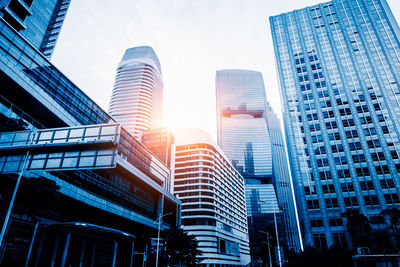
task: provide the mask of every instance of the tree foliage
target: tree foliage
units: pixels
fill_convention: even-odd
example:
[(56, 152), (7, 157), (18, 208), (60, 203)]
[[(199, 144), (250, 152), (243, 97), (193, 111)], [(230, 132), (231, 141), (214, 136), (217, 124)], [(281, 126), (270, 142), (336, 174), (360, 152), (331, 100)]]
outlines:
[(193, 235), (189, 235), (182, 229), (174, 226), (169, 229), (163, 231), (161, 236), (164, 241), (164, 248), (161, 257), (161, 261), (164, 266), (177, 264), (187, 266), (195, 266), (199, 261), (198, 256), (201, 255), (201, 251), (198, 248), (198, 242)]
[(291, 267), (301, 267), (305, 266), (310, 267), (349, 267), (353, 266), (352, 263), (352, 255), (350, 251), (345, 249), (337, 248), (334, 247), (329, 249), (323, 248), (307, 248), (302, 252), (298, 254), (294, 254), (288, 255), (288, 263), (284, 266)]
[(369, 247), (373, 244), (372, 235), (372, 230), (369, 219), (363, 214), (358, 210), (348, 210), (341, 215), (346, 219), (346, 226), (349, 233), (352, 239), (353, 247)]
[(395, 243), (393, 245), (398, 251), (400, 248), (399, 239), (399, 235), (400, 215), (400, 211), (396, 208), (390, 208), (392, 209), (387, 209), (383, 210), (380, 214), (381, 215), (388, 220), (389, 224), (388, 229), (389, 234), (395, 239), (391, 242)]

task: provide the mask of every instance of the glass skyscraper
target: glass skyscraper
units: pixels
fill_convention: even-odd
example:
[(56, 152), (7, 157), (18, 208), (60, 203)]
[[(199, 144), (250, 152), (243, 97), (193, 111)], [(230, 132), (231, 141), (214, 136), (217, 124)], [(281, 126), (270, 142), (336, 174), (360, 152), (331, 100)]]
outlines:
[(253, 264), (261, 260), (263, 252), (260, 231), (265, 231), (269, 227), (267, 217), (271, 217), (271, 202), (262, 199), (275, 199), (275, 190), (280, 206), (272, 211), (283, 210), (284, 227), (280, 229), (285, 232), (285, 239), (289, 248), (299, 250), (301, 246), (294, 201), (283, 140), (278, 119), (267, 103), (263, 78), (260, 72), (245, 70), (219, 70), (216, 75), (218, 143), (232, 163), (245, 179), (246, 187), (246, 197), (252, 258)]
[(273, 183), (276, 187), (277, 194), (279, 202), (279, 207), (283, 214), (283, 226), (286, 237), (286, 242), (289, 248), (299, 252), (303, 247), (299, 226), (297, 209), (294, 197), (293, 183), (289, 171), (288, 164), (287, 153), (279, 119), (267, 101), (266, 103), (266, 109), (264, 113), (264, 116), (266, 120), (271, 142), (273, 171)]
[(251, 179), (262, 180), (264, 183), (271, 182), (272, 174), (272, 155), (271, 144), (265, 120), (263, 116), (266, 104), (266, 98), (263, 78), (260, 72), (245, 70), (219, 70), (216, 74), (217, 112), (217, 133), (218, 143), (237, 170), (241, 173), (246, 180)]
[(305, 237), (306, 245), (320, 247), (325, 247), (333, 245), (346, 246), (350, 245), (350, 239), (340, 215), (347, 209), (356, 208), (377, 223), (374, 228), (385, 228), (380, 222), (379, 212), (383, 209), (399, 206), (400, 170), (399, 147), (400, 121), (396, 116), (400, 111), (399, 101), (400, 63), (400, 30), (385, 0), (336, 0), (272, 17), (270, 19), (284, 111), (283, 115), (293, 178)]
[(121, 61), (118, 66), (113, 92), (110, 102), (109, 113), (116, 121), (120, 123), (132, 134), (138, 138), (142, 132), (151, 128), (161, 127), (163, 99), (163, 84), (162, 80), (161, 67), (157, 56), (152, 48), (148, 46), (140, 46), (127, 49)]
[(0, 16), (26, 39), (47, 58), (50, 59), (52, 55), (71, 0), (0, 0)]

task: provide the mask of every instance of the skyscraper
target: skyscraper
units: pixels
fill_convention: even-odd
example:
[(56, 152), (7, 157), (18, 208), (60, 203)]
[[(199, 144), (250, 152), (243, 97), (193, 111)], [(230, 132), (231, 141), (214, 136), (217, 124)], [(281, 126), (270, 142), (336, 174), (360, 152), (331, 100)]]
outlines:
[(152, 128), (160, 127), (162, 118), (163, 84), (162, 80), (161, 67), (158, 59), (153, 49), (147, 46), (141, 46), (127, 49), (121, 61), (118, 66), (116, 77), (109, 108), (109, 113), (116, 121), (120, 123), (132, 134), (136, 137), (139, 137), (142, 131)]
[(272, 156), (271, 143), (267, 129), (266, 122), (263, 116), (265, 108), (265, 103), (266, 99), (262, 73), (248, 70), (219, 70), (216, 74), (217, 114), (217, 132), (218, 144), (238, 171), (241, 173), (246, 180), (251, 179), (261, 181), (264, 183), (270, 183), (272, 178)]
[(246, 211), (246, 204), (243, 178), (232, 165), (219, 147), (215, 144), (207, 133), (198, 129), (183, 129), (175, 131), (175, 145), (176, 143), (174, 193), (182, 202), (182, 221), (183, 229), (191, 235), (194, 235), (199, 242), (199, 248), (202, 252), (200, 266), (247, 266), (250, 262), (250, 257)]
[(285, 143), (282, 133), (279, 119), (267, 101), (264, 116), (266, 120), (272, 148), (273, 179), (273, 183), (276, 187), (277, 194), (279, 202), (279, 207), (282, 211), (283, 215), (284, 230), (288, 247), (298, 252), (303, 248), (302, 240), (300, 234), (300, 228), (298, 218), (297, 207), (295, 201), (293, 183), (289, 172), (287, 154)]
[(34, 47), (40, 51), (49, 59), (51, 58), (56, 43), (71, 0), (0, 0), (0, 16), (17, 31), (31, 43)]
[(284, 108), (284, 117), (290, 161), (306, 244), (318, 247), (326, 247), (334, 244), (342, 246), (350, 245), (350, 239), (340, 215), (349, 208), (356, 208), (375, 222), (378, 229), (385, 227), (379, 218), (379, 214), (382, 209), (399, 206), (400, 170), (399, 147), (400, 121), (395, 117), (400, 111), (399, 101), (400, 63), (400, 30), (385, 0), (336, 0), (272, 17), (270, 19), (281, 92)]
[[(296, 217), (295, 205), (292, 193), (291, 181), (289, 176), (284, 143), (277, 118), (266, 102), (266, 98), (263, 78), (260, 72), (245, 70), (221, 70), (216, 73), (218, 143), (232, 163), (245, 179), (249, 221), (250, 241), (252, 252), (253, 262), (260, 260), (262, 253), (262, 241), (259, 237), (259, 231), (263, 231), (270, 226), (265, 218), (271, 215), (270, 203), (263, 201), (263, 195), (270, 195), (269, 199), (275, 198), (276, 191), (280, 208), (283, 212), (284, 227), (280, 229), (285, 232), (284, 237), (289, 248), (299, 250), (301, 246)], [(266, 184), (273, 184), (272, 190)], [(259, 208), (254, 208), (255, 204)]]

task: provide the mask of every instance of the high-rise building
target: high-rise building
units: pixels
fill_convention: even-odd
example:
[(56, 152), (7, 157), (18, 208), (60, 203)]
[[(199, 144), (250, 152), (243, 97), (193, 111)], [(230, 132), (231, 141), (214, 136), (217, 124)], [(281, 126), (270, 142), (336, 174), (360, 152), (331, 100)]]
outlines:
[(0, 0), (0, 16), (10, 25), (24, 37), (37, 49), (50, 60), (53, 52), (71, 0)]
[(265, 183), (271, 183), (272, 175), (272, 155), (271, 144), (265, 120), (263, 116), (266, 103), (265, 89), (262, 74), (258, 72), (247, 70), (221, 70), (216, 73), (217, 116), (217, 132), (218, 144), (227, 156), (231, 162), (246, 180), (251, 179), (261, 180)]
[(191, 235), (194, 235), (199, 242), (199, 248), (202, 252), (200, 266), (247, 266), (250, 262), (250, 256), (248, 236), (244, 182), (243, 178), (232, 165), (218, 146), (214, 143), (209, 135), (203, 131), (196, 129), (184, 129), (175, 131), (175, 142), (176, 146), (175, 165), (174, 195), (182, 201), (182, 221), (183, 229)]
[[(245, 70), (219, 70), (216, 75), (218, 139), (218, 143), (226, 154), (228, 158), (245, 179), (249, 222), (251, 252), (253, 262), (260, 261), (263, 253), (262, 244), (259, 233), (270, 227), (267, 220), (262, 219), (271, 215), (267, 210), (270, 204), (261, 200), (260, 194), (270, 194), (270, 199), (274, 198), (276, 190), (285, 225), (281, 230), (289, 248), (298, 251), (301, 246), (296, 218), (296, 209), (292, 193), (291, 180), (289, 175), (284, 143), (277, 118), (267, 103), (263, 78), (260, 72)], [(272, 191), (264, 189), (266, 184), (273, 184)], [(255, 201), (258, 201), (258, 209), (248, 207), (255, 205)], [(251, 186), (252, 190), (246, 189)], [(255, 190), (258, 186), (260, 190)]]
[(264, 116), (266, 120), (272, 148), (273, 178), (273, 184), (275, 185), (279, 202), (279, 208), (281, 209), (283, 218), (283, 230), (285, 234), (287, 246), (297, 252), (303, 249), (303, 245), (299, 225), (297, 209), (295, 201), (293, 183), (289, 171), (287, 153), (284, 139), (282, 134), (280, 122), (277, 116), (267, 101)]
[(161, 67), (157, 56), (152, 48), (147, 46), (140, 46), (127, 49), (117, 69), (116, 77), (109, 108), (110, 115), (134, 136), (139, 137), (140, 133), (148, 129), (161, 127), (163, 100), (163, 84), (162, 80)]
[(399, 206), (400, 170), (399, 147), (400, 121), (396, 117), (400, 110), (399, 102), (400, 62), (400, 30), (385, 0), (335, 0), (271, 17), (270, 21), (284, 110), (283, 118), (285, 126), (291, 169), (296, 191), (302, 227), (305, 234), (305, 242), (307, 246), (325, 247), (333, 245), (346, 246), (351, 244), (341, 214), (352, 207), (358, 209), (376, 223), (374, 228), (385, 228), (378, 214), (384, 209)]

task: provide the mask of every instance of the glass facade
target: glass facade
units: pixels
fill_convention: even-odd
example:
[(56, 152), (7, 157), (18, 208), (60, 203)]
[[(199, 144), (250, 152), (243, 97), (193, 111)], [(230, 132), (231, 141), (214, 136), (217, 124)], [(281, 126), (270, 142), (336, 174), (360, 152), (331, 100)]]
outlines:
[(33, 45), (37, 49), (50, 60), (56, 43), (71, 0), (0, 0), (0, 16)]
[(118, 67), (113, 91), (110, 102), (109, 112), (112, 117), (121, 124), (133, 135), (138, 138), (142, 132), (151, 128), (161, 127), (163, 100), (163, 87), (160, 63), (153, 49), (147, 46), (141, 46), (127, 49)]
[[(271, 17), (270, 20), (284, 110), (283, 114), (292, 173), (306, 245), (321, 247), (336, 245), (343, 246), (350, 246), (350, 238), (343, 225), (341, 214), (349, 208), (356, 208), (370, 218), (379, 216), (380, 210), (400, 205), (399, 190), (399, 174), (400, 170), (399, 147), (400, 121), (395, 117), (400, 111), (399, 101), (400, 55), (399, 28), (385, 0), (335, 0), (329, 2)], [(378, 224), (376, 228), (385, 227)]]
[[(298, 230), (297, 215), (293, 196), (284, 143), (278, 120), (266, 100), (265, 90), (263, 78), (260, 72), (245, 70), (223, 70), (217, 71), (216, 78), (217, 104), (218, 142), (222, 149), (235, 167), (245, 179), (248, 221), (253, 222), (249, 226), (250, 240), (253, 262), (259, 262), (263, 257), (261, 237), (257, 234), (271, 226), (265, 218), (270, 217), (272, 213), (263, 212), (270, 203), (257, 203), (256, 207), (264, 207), (253, 209), (254, 201), (260, 201), (259, 196), (260, 192), (275, 197), (275, 190), (278, 197), (280, 208), (283, 212), (284, 227), (280, 227), (281, 235), (285, 237), (286, 242), (289, 248), (299, 251), (301, 247), (300, 235)], [(273, 191), (265, 190), (266, 186)]]
[(254, 179), (261, 180), (265, 183), (271, 182), (272, 174), (272, 156), (271, 143), (267, 129), (266, 121), (263, 116), (266, 103), (265, 89), (262, 74), (258, 72), (246, 70), (219, 70), (216, 74), (217, 110), (217, 117), (218, 143), (231, 162), (242, 175), (246, 179)]
[(279, 207), (282, 212), (283, 222), (283, 230), (285, 234), (287, 246), (297, 252), (299, 252), (303, 247), (299, 226), (298, 216), (294, 193), (293, 183), (289, 172), (287, 154), (285, 143), (282, 133), (279, 119), (267, 101), (264, 116), (266, 120), (269, 134), (271, 139), (272, 151), (273, 175), (273, 183), (276, 188), (276, 192), (279, 203)]

